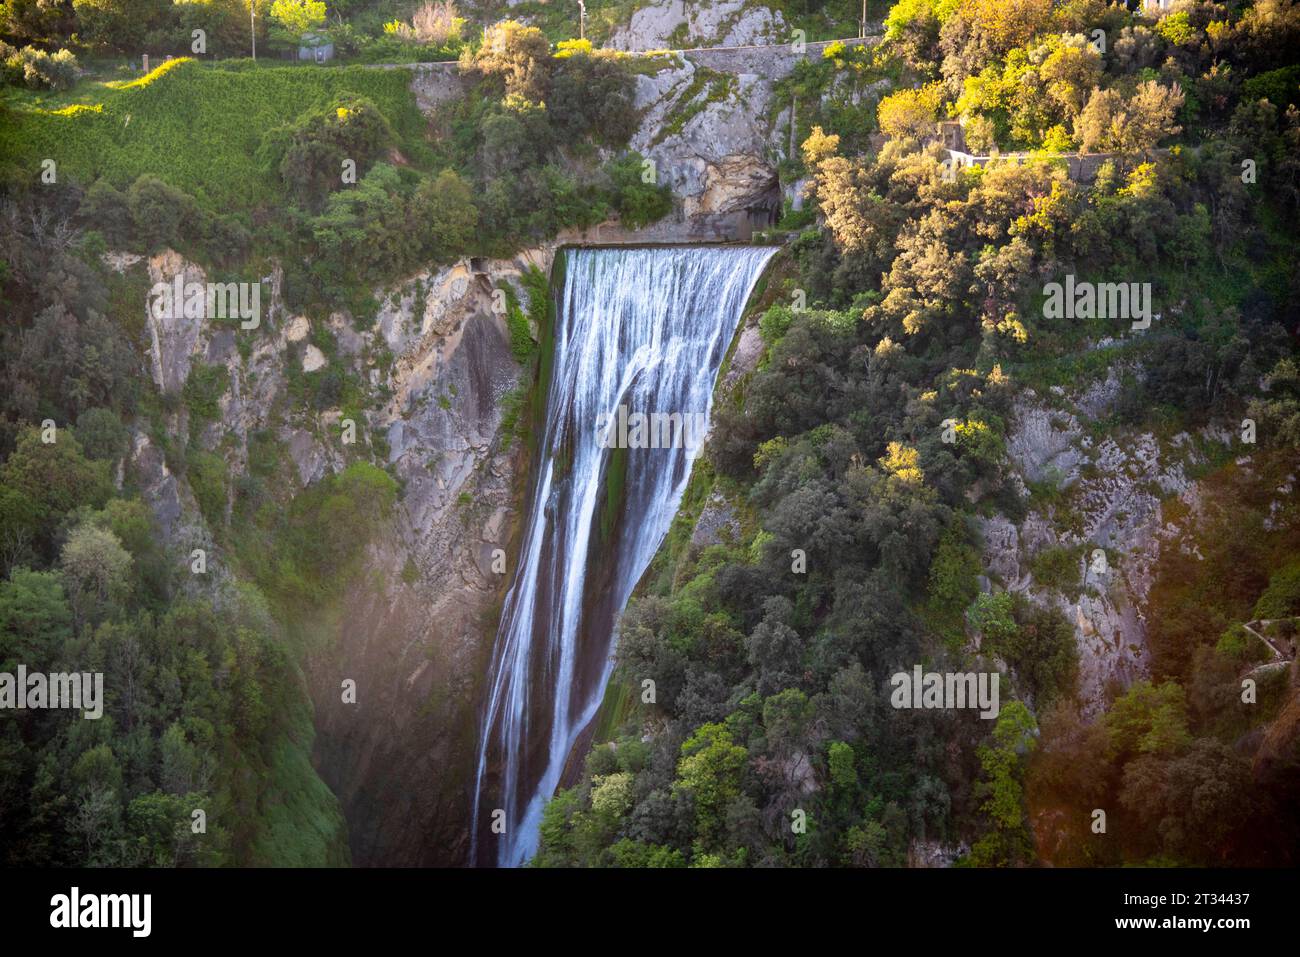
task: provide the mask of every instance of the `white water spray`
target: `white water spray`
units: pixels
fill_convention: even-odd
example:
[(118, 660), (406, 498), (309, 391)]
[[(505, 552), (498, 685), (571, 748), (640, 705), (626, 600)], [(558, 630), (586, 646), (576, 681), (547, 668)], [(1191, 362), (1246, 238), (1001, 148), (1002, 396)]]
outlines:
[[(708, 413), (717, 374), (753, 285), (773, 252), (769, 247), (683, 247), (568, 250), (541, 450), (517, 572), (505, 602), (494, 648), (475, 781), (472, 860), (507, 866), (523, 865), (535, 852), (543, 807), (554, 792), (576, 740), (595, 715), (610, 675), (615, 621), (663, 539), (681, 501), (698, 448), (628, 449), (620, 465), (624, 521), (614, 537), (613, 554), (600, 557), (607, 590), (599, 596), (587, 595), (589, 564), (610, 494), (601, 494), (615, 454), (602, 446), (597, 423), (617, 414), (620, 404), (647, 413)], [(480, 834), (480, 823), (498, 809), (504, 810), (505, 834)]]

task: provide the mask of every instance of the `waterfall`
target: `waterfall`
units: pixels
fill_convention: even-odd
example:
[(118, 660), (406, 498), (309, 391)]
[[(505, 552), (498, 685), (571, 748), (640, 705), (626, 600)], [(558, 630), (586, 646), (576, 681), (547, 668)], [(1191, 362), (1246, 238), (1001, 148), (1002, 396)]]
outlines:
[[(682, 435), (667, 417), (678, 413), (682, 422), (707, 416), (717, 375), (751, 289), (774, 250), (760, 247), (694, 247), (567, 249), (542, 441), (515, 578), (505, 600), (489, 672), (476, 775), (471, 856), (476, 862), (518, 867), (535, 853), (543, 807), (554, 793), (577, 738), (595, 716), (611, 672), (615, 624), (628, 599), (666, 534), (684, 492), (697, 449), (685, 441), (654, 441)], [(638, 413), (663, 426), (648, 439), (636, 429)], [(491, 829), (495, 820), (505, 823), (504, 834)], [(626, 451), (607, 448), (626, 439)]]

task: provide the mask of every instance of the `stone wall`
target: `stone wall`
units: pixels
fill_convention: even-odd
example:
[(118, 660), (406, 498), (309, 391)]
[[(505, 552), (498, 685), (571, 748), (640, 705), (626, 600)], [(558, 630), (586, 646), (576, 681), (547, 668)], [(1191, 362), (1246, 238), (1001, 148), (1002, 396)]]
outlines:
[[(1105, 162), (1118, 158), (1120, 154), (1109, 152), (1105, 153), (1069, 154), (1050, 154), (1023, 152), (1013, 152), (989, 155), (975, 155), (951, 149), (945, 149), (947, 156), (960, 166), (986, 166), (1000, 163), (1021, 165), (1045, 159), (1055, 162), (1062, 162), (1066, 165), (1070, 179), (1082, 183), (1090, 183), (1095, 180), (1101, 167)], [(1167, 150), (1158, 150), (1161, 154)]]

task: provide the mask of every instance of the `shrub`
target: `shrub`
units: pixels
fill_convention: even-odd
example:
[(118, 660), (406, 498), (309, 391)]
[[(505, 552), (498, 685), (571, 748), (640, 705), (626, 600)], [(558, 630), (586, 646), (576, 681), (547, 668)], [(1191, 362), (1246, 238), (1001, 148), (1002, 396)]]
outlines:
[(1245, 81), (1243, 91), (1245, 98), (1254, 101), (1261, 99), (1267, 99), (1275, 106), (1282, 108), (1289, 104), (1300, 103), (1300, 63), (1283, 68), (1262, 73)]
[(217, 364), (209, 365), (196, 363), (191, 369), (184, 385), (182, 394), (188, 411), (192, 431), (209, 422), (216, 421), (220, 414), (219, 400), (230, 385), (230, 376), (225, 366)]
[(1248, 632), (1239, 624), (1235, 624), (1226, 630), (1220, 637), (1215, 646), (1216, 652), (1238, 663), (1244, 663), (1258, 661), (1266, 651), (1264, 644)]
[(932, 83), (918, 89), (903, 89), (884, 97), (880, 102), (877, 109), (879, 128), (887, 137), (920, 139), (935, 131), (942, 99), (942, 84)]
[(200, 218), (199, 208), (189, 195), (152, 175), (146, 174), (139, 177), (126, 192), (127, 203), (132, 219), (136, 241), (141, 243), (146, 252), (152, 253), (164, 247), (177, 245), (185, 230)]
[(979, 553), (967, 543), (960, 524), (954, 523), (941, 537), (930, 567), (925, 620), (951, 645), (959, 645), (964, 637), (963, 612), (979, 594), (977, 578), (981, 570)]
[(449, 261), (475, 247), (478, 219), (478, 211), (473, 202), (470, 185), (454, 170), (446, 169), (434, 179), (424, 181), (417, 189), (412, 202), (412, 220), (425, 231), (427, 255), (436, 262)]
[(1286, 618), (1300, 615), (1300, 559), (1290, 563), (1272, 574), (1268, 586), (1254, 606), (1254, 614), (1257, 618), (1266, 619)]
[(776, 344), (784, 337), (794, 320), (795, 314), (790, 308), (779, 302), (769, 307), (760, 318), (759, 327), (763, 341), (770, 347)]
[(78, 215), (85, 223), (94, 225), (110, 244), (117, 246), (128, 244), (132, 230), (131, 212), (126, 196), (105, 179), (97, 179), (86, 191), (78, 210)]
[(334, 276), (350, 276), (365, 280), (378, 279), (403, 271), (415, 262), (420, 252), (419, 228), (409, 218), (411, 206), (402, 174), (394, 166), (378, 163), (354, 188), (332, 194), (323, 213), (311, 221), (312, 233), (321, 253), (321, 261), (314, 265)]
[(7, 84), (17, 84), (23, 81), (22, 71), (17, 49), (0, 38), (0, 80)]
[(77, 79), (78, 65), (75, 55), (67, 49), (61, 49), (52, 55), (42, 50), (28, 46), (14, 52), (12, 47), (7, 47), (8, 54), (4, 60), (5, 77), (8, 82), (21, 82), (30, 88), (46, 88), (57, 90), (69, 89)]
[(227, 465), (220, 456), (204, 451), (192, 451), (188, 458), (188, 480), (203, 517), (212, 528), (223, 524), (227, 496), (226, 479)]
[(59, 516), (80, 506), (100, 507), (112, 494), (112, 484), (107, 463), (89, 460), (84, 456), (80, 442), (73, 435), (61, 434), (55, 443), (42, 442), (40, 430), (33, 428), (20, 433), (16, 448), (0, 468), (0, 486), (23, 493), (35, 504), (37, 514), (43, 517)]
[(635, 80), (622, 62), (612, 58), (584, 55), (579, 51), (569, 50), (567, 55), (556, 63), (547, 104), (549, 117), (559, 139), (568, 145), (586, 137), (608, 146), (618, 147), (626, 143), (635, 131), (638, 119), (635, 103)]
[(412, 26), (415, 39), (420, 43), (440, 45), (459, 38), (466, 19), (457, 15), (458, 11), (453, 0), (436, 0), (436, 2), (426, 2), (419, 7), (412, 16)]
[(393, 131), (383, 114), (372, 100), (361, 96), (346, 94), (335, 99), (326, 107), (304, 113), (294, 123), (267, 131), (257, 155), (264, 165), (277, 173), (281, 181), (298, 201), (316, 208), (327, 194), (342, 185), (345, 160), (354, 163), (356, 176), (362, 176), (394, 139)]
[(506, 320), (510, 338), (511, 353), (518, 362), (525, 363), (531, 358), (535, 345), (529, 332), (528, 321), (520, 305), (515, 290), (508, 283), (501, 283), (500, 288), (504, 295), (506, 303)]
[(555, 58), (564, 59), (579, 54), (591, 54), (593, 47), (590, 40), (582, 39), (569, 39), (559, 41), (556, 45)]
[(144, 45), (152, 30), (163, 32), (172, 24), (172, 4), (155, 0), (71, 0), (78, 27), (78, 38), (89, 46), (126, 52), (138, 49)]
[(665, 216), (672, 208), (672, 197), (668, 186), (645, 182), (643, 177), (644, 159), (634, 150), (611, 162), (606, 168), (613, 185), (613, 204), (625, 226), (632, 229), (638, 229)]
[(1081, 557), (1079, 548), (1061, 547), (1050, 547), (1042, 550), (1029, 560), (1029, 567), (1036, 581), (1044, 587), (1057, 589), (1069, 595), (1076, 593), (1080, 585)]
[(508, 20), (490, 27), (485, 34), (483, 43), (472, 57), (465, 55), (463, 63), (487, 76), (497, 78), (503, 83), (505, 92), (517, 94), (534, 103), (545, 102), (548, 98), (551, 65), (555, 62), (551, 56), (549, 43), (541, 30), (512, 20)]
[(115, 461), (124, 455), (127, 449), (129, 434), (118, 415), (111, 409), (98, 407), (89, 409), (81, 413), (77, 420), (76, 433), (87, 459)]
[(326, 4), (320, 0), (274, 0), (271, 9), (271, 17), (293, 35), (300, 36), (324, 24), (326, 13)]

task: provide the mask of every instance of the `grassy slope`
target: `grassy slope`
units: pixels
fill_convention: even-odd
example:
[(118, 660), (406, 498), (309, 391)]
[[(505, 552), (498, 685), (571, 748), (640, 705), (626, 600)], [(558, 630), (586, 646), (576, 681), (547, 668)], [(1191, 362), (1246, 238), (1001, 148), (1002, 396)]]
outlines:
[(167, 62), (139, 80), (83, 83), (64, 94), (17, 102), (10, 129), (0, 141), (0, 161), (38, 173), (42, 159), (54, 158), (60, 174), (87, 184), (102, 176), (122, 189), (143, 173), (152, 173), (222, 212), (276, 201), (279, 192), (273, 179), (257, 163), (255, 154), (265, 132), (347, 92), (366, 96), (376, 102), (401, 138), (403, 155), (419, 166), (426, 155), (420, 136), (424, 121), (409, 90), (410, 72), (403, 69), (369, 69), (362, 67), (271, 66), (247, 69), (238, 64), (212, 66), (186, 59)]

